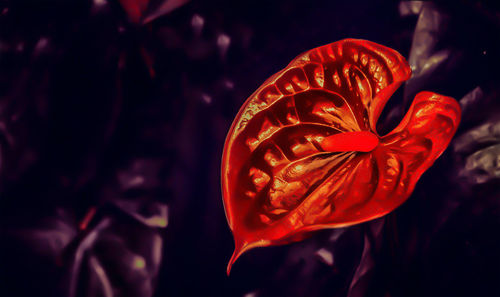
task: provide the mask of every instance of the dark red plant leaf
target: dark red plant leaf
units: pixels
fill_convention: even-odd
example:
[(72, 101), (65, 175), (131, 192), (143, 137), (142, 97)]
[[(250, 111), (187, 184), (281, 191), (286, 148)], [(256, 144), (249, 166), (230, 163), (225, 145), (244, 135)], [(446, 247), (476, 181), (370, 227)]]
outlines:
[(301, 239), (313, 230), (342, 227), (360, 223), (380, 217), (395, 209), (409, 197), (418, 179), (433, 163), (446, 148), (457, 128), (461, 112), (458, 103), (452, 98), (428, 92), (419, 92), (401, 123), (389, 134), (381, 137), (374, 128), (386, 102), (399, 86), (410, 77), (411, 71), (405, 59), (396, 51), (369, 41), (346, 39), (308, 51), (295, 59), (283, 70), (269, 78), (245, 103), (236, 117), (226, 139), (222, 164), (222, 188), (227, 219), (235, 240), (235, 251), (228, 265), (228, 274), (235, 260), (244, 252), (252, 248), (287, 243)]
[(148, 0), (119, 0), (120, 3), (130, 19), (133, 23), (139, 23), (147, 8), (150, 1)]
[(135, 24), (145, 24), (150, 22), (160, 17), (173, 11), (190, 1), (188, 0), (119, 0), (120, 3), (131, 22)]

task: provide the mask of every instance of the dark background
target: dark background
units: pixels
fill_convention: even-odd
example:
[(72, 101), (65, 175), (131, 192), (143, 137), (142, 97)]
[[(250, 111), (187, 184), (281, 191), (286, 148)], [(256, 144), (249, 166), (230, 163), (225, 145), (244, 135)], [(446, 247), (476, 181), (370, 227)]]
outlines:
[[(0, 296), (416, 296), (500, 296), (500, 112), (500, 6), (494, 2), (455, 1), (431, 3), (380, 1), (199, 1), (166, 0), (22, 1), (0, 1)], [(232, 236), (226, 222), (220, 190), (220, 165), (225, 135), (240, 106), (254, 90), (303, 51), (345, 38), (367, 39), (395, 49), (409, 59), (414, 75), (392, 98), (381, 117), (380, 129), (387, 132), (399, 121), (416, 93), (425, 89), (457, 98), (463, 107), (463, 119), (456, 136), (447, 151), (421, 179), (409, 201), (392, 213), (375, 221), (343, 229), (320, 231), (301, 243), (253, 250), (237, 261), (229, 278), (224, 270), (233, 248)]]

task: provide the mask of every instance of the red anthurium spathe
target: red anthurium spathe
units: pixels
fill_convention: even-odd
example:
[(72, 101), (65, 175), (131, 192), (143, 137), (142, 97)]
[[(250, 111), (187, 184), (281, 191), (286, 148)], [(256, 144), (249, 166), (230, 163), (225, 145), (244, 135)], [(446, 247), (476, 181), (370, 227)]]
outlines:
[(404, 119), (392, 132), (381, 137), (376, 130), (377, 120), (388, 99), (411, 74), (410, 67), (404, 58), (394, 50), (369, 41), (346, 39), (308, 51), (295, 59), (284, 69), (271, 77), (245, 102), (235, 119), (226, 139), (222, 164), (222, 189), (226, 215), (235, 240), (235, 250), (228, 266), (228, 274), (235, 260), (244, 252), (256, 247), (283, 244), (299, 240), (309, 232), (317, 229), (344, 227), (381, 217), (401, 205), (411, 194), (419, 178), (446, 149), (459, 124), (461, 111), (458, 103), (452, 98), (429, 92), (422, 92), (417, 95)]

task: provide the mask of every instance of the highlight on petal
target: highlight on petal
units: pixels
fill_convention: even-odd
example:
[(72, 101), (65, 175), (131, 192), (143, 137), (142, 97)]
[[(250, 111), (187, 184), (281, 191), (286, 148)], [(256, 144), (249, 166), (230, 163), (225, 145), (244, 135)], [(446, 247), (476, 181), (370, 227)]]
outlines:
[(226, 139), (222, 163), (222, 189), (226, 215), (235, 240), (235, 250), (228, 266), (228, 274), (235, 260), (251, 248), (289, 243), (303, 238), (314, 230), (348, 226), (380, 217), (393, 210), (408, 198), (420, 176), (446, 148), (460, 121), (460, 107), (454, 99), (428, 92), (418, 94), (407, 115), (393, 132), (381, 137), (374, 128), (386, 102), (399, 86), (410, 77), (411, 71), (405, 59), (394, 50), (365, 40), (346, 39), (308, 51), (295, 59), (283, 70), (269, 78), (244, 104), (235, 119)]

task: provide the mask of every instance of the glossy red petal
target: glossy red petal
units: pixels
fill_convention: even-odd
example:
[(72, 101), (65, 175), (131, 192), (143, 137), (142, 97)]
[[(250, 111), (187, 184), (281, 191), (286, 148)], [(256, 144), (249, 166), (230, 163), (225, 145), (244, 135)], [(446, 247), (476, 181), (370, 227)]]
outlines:
[(390, 133), (382, 138), (378, 153), (388, 155), (394, 155), (399, 164), (399, 184), (395, 184), (395, 188), (401, 188), (400, 192), (405, 192), (407, 196), (413, 191), (416, 183), (420, 177), (435, 161), (444, 151), (449, 144), (458, 127), (461, 117), (461, 108), (457, 101), (453, 98), (430, 92), (420, 92), (415, 98), (408, 112), (400, 124)]
[[(375, 129), (377, 120), (385, 104), (394, 91), (410, 76), (410, 69), (404, 58), (392, 49), (368, 41), (348, 39), (311, 50), (294, 59), (287, 67), (267, 80), (245, 103), (235, 119), (226, 139), (222, 165), (222, 186), (225, 209), (229, 225), (234, 235), (236, 248), (227, 271), (241, 253), (253, 247), (287, 243), (303, 238), (309, 231), (351, 225), (381, 216), (395, 208), (409, 196), (418, 178), (446, 147), (459, 122), (459, 110), (453, 99), (427, 93), (418, 96), (408, 115), (394, 132), (380, 139)], [(434, 145), (423, 159), (410, 152), (422, 146), (421, 133), (433, 129), (426, 139)], [(445, 114), (452, 119), (452, 128), (440, 134), (435, 126)], [(401, 185), (397, 179), (398, 175), (416, 177)], [(417, 175), (410, 174), (406, 166), (411, 170), (417, 170)]]

